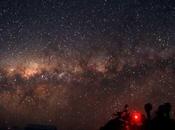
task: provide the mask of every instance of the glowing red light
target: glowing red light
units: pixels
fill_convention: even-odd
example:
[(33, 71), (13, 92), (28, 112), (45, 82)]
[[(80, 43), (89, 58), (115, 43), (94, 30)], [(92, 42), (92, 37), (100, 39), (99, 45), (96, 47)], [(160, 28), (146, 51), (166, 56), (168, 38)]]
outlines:
[(139, 112), (132, 112), (131, 115), (131, 121), (133, 124), (137, 124), (138, 125), (142, 123), (142, 114)]
[(136, 115), (133, 117), (137, 120), (138, 119), (138, 115)]

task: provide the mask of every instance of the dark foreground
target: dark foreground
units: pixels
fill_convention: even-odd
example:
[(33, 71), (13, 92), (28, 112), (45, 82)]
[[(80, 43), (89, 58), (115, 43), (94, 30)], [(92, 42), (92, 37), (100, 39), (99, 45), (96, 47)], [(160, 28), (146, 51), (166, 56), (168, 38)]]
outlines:
[[(120, 112), (116, 112), (114, 115), (115, 117), (109, 121), (102, 127), (98, 130), (175, 130), (175, 120), (171, 118), (171, 104), (169, 103), (164, 103), (164, 104), (159, 106), (157, 110), (154, 112), (152, 112), (152, 104), (148, 103), (144, 105), (146, 116), (140, 112), (136, 111), (130, 111), (128, 105), (125, 105), (124, 110)], [(35, 124), (30, 124), (25, 127), (26, 128), (20, 129), (17, 127), (8, 127), (4, 126), (1, 124), (3, 126), (0, 126), (0, 130), (59, 130), (54, 126), (43, 125)]]

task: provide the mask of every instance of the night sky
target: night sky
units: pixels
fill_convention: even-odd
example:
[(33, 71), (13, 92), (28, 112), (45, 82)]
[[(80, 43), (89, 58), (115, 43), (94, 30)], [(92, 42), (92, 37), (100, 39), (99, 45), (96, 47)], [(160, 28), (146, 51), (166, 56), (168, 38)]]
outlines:
[(23, 126), (29, 123), (48, 124), (56, 125), (61, 130), (96, 130), (111, 118), (113, 113), (118, 110), (121, 110), (126, 103), (133, 109), (143, 111), (143, 105), (148, 102), (154, 103), (155, 108), (159, 103), (170, 102), (175, 106), (175, 38), (175, 4), (174, 0), (0, 0), (0, 122), (4, 122), (7, 126)]

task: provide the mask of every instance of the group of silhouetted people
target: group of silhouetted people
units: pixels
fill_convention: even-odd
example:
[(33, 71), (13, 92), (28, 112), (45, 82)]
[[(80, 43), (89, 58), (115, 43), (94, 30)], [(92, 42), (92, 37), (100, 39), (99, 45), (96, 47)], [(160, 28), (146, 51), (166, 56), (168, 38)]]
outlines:
[(125, 105), (124, 110), (115, 114), (115, 118), (109, 121), (107, 124), (100, 128), (100, 130), (175, 130), (175, 120), (171, 118), (171, 104), (169, 103), (165, 103), (159, 106), (157, 110), (153, 113), (152, 112), (152, 104), (148, 103), (144, 105), (146, 116), (138, 112), (129, 111), (129, 109), (128, 105)]

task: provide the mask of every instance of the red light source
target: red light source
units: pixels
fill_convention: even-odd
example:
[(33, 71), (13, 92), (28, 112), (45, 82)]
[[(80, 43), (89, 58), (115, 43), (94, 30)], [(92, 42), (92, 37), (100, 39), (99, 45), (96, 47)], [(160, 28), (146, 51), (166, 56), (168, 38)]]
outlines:
[(142, 122), (142, 114), (139, 112), (135, 112), (135, 111), (131, 113), (131, 123), (136, 125), (140, 125)]
[(138, 118), (138, 115), (134, 115), (135, 120), (139, 119)]

